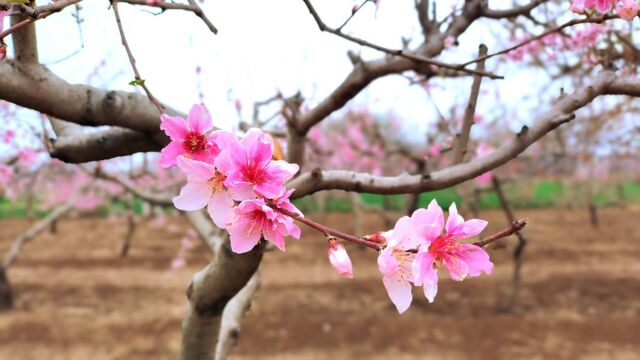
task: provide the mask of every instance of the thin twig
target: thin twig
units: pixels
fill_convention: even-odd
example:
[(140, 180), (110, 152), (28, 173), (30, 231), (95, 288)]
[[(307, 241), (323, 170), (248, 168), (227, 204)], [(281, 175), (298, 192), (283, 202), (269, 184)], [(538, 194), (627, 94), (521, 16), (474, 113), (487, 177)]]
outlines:
[(132, 5), (147, 6), (157, 8), (163, 11), (170, 10), (182, 10), (191, 12), (200, 18), (205, 24), (209, 29), (209, 30), (215, 34), (217, 34), (218, 30), (207, 17), (204, 12), (196, 2), (192, 0), (190, 0), (188, 4), (173, 2), (163, 1), (155, 2), (151, 3), (146, 0), (118, 0), (123, 3), (127, 3)]
[(378, 243), (367, 240), (366, 239), (349, 234), (340, 231), (315, 222), (303, 217), (296, 213), (278, 207), (273, 204), (267, 204), (275, 210), (296, 220), (303, 223), (308, 226), (317, 230), (324, 234), (328, 234), (344, 240), (362, 245), (376, 250), (382, 250), (382, 245)]
[(520, 219), (515, 221), (507, 228), (501, 231), (483, 239), (473, 243), (475, 245), (482, 247), (486, 246), (494, 242), (503, 238), (511, 235), (523, 229), (527, 224), (527, 219)]
[(337, 30), (340, 31), (347, 25), (350, 21), (363, 7), (366, 4), (372, 0), (364, 0), (358, 7), (353, 10), (352, 11), (350, 15), (343, 23), (343, 24), (338, 27)]
[(61, 0), (50, 4), (38, 7), (30, 7), (24, 4), (19, 4), (18, 8), (21, 13), (31, 18), (25, 20), (10, 27), (0, 33), (0, 42), (7, 36), (19, 29), (35, 21), (43, 19), (54, 13), (58, 12), (69, 6), (79, 2), (82, 0)]
[(164, 106), (154, 97), (146, 85), (144, 80), (141, 76), (137, 68), (135, 59), (128, 44), (122, 25), (120, 15), (118, 9), (118, 0), (112, 0), (111, 2), (115, 16), (121, 38), (123, 47), (124, 46), (128, 56), (129, 61), (132, 67), (135, 77), (135, 83), (142, 87), (150, 101), (154, 104), (160, 113), (163, 114), (165, 110)]
[(492, 79), (503, 79), (504, 77), (493, 73), (484, 71), (480, 72), (475, 70), (465, 69), (464, 66), (456, 64), (450, 64), (422, 56), (400, 49), (392, 49), (375, 44), (360, 38), (355, 37), (344, 33), (338, 29), (332, 28), (328, 26), (324, 23), (315, 9), (310, 2), (310, 0), (303, 0), (303, 1), (316, 22), (320, 30), (328, 32), (360, 45), (374, 49), (391, 55), (398, 56), (420, 63), (423, 63), (443, 68), (462, 71), (474, 75), (486, 76)]

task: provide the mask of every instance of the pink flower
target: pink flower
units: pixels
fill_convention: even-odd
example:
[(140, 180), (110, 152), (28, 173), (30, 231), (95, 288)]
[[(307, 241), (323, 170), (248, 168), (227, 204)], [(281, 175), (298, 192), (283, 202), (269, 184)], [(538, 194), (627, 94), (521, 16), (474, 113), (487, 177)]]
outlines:
[(2, 136), (2, 140), (3, 142), (8, 144), (12, 142), (16, 135), (14, 130), (12, 129), (7, 129)]
[(175, 166), (177, 157), (181, 155), (201, 161), (208, 161), (213, 160), (207, 149), (207, 143), (211, 140), (204, 134), (212, 128), (212, 123), (211, 118), (206, 108), (201, 105), (194, 105), (191, 109), (186, 121), (180, 117), (174, 117), (163, 114), (161, 117), (161, 123), (160, 128), (170, 137), (171, 141), (168, 145), (161, 150), (161, 154), (159, 162), (161, 166), (166, 167)]
[(183, 173), (187, 176), (187, 183), (181, 190), (179, 195), (173, 198), (174, 206), (180, 210), (191, 211), (199, 210), (206, 205), (209, 214), (215, 224), (220, 228), (225, 228), (227, 220), (234, 205), (233, 195), (224, 184), (227, 169), (224, 162), (217, 159), (214, 165), (180, 156), (177, 161), (178, 166)]
[(0, 164), (0, 184), (6, 184), (11, 180), (13, 173), (13, 169), (9, 166), (5, 164)]
[[(608, 13), (612, 10), (614, 3), (618, 0), (595, 0), (595, 7), (598, 12), (602, 14)], [(587, 1), (585, 0), (585, 7), (593, 1)]]
[(0, 32), (2, 32), (4, 28), (4, 20), (8, 12), (9, 11), (0, 11)]
[(20, 151), (18, 155), (19, 159), (21, 165), (28, 167), (33, 165), (35, 162), (38, 155), (38, 151), (31, 149), (25, 149)]
[(475, 277), (482, 273), (491, 274), (493, 267), (488, 255), (481, 247), (471, 244), (458, 243), (458, 240), (470, 238), (480, 233), (486, 227), (487, 221), (475, 219), (466, 221), (458, 214), (455, 203), (450, 204), (449, 217), (445, 226), (442, 210), (434, 199), (426, 211), (419, 209), (412, 216), (412, 223), (414, 227), (423, 224), (423, 233), (429, 245), (422, 244), (413, 263), (414, 285), (423, 286), (425, 295), (429, 302), (433, 302), (437, 292), (437, 268), (444, 265), (453, 280), (461, 281), (467, 276)]
[(293, 219), (278, 212), (266, 204), (263, 199), (244, 200), (235, 208), (227, 227), (229, 231), (232, 251), (236, 253), (244, 253), (249, 251), (255, 247), (263, 236), (265, 240), (272, 243), (281, 250), (285, 250), (284, 236), (291, 236), (295, 238), (299, 238), (301, 234), (300, 228), (293, 223)]
[(380, 235), (380, 236), (389, 241), (387, 245), (380, 253), (378, 257), (378, 264), (379, 270), (383, 276), (383, 283), (391, 300), (400, 314), (408, 309), (412, 301), (411, 284), (414, 277), (412, 271), (412, 263), (416, 255), (408, 250), (417, 249), (420, 244), (416, 241), (416, 237), (412, 235), (411, 220), (409, 217), (405, 216), (398, 220), (394, 229)]
[(346, 250), (342, 244), (332, 238), (328, 243), (328, 252), (329, 260), (331, 264), (338, 272), (342, 276), (349, 278), (353, 278), (353, 274), (352, 263)]
[[(478, 157), (484, 156), (494, 151), (496, 149), (488, 143), (483, 142), (478, 145), (476, 152)], [(475, 178), (476, 183), (482, 186), (488, 185), (491, 181), (493, 177), (492, 172), (488, 171)]]
[(638, 4), (637, 0), (623, 0), (616, 9), (616, 12), (618, 16), (623, 19), (629, 21), (633, 20), (638, 14), (640, 7)]
[(171, 265), (170, 266), (172, 270), (177, 270), (182, 268), (186, 266), (186, 260), (184, 257), (180, 256), (178, 256), (171, 261)]
[(570, 7), (570, 11), (571, 11), (577, 14), (581, 14), (584, 13), (585, 9), (584, 4), (584, 0), (572, 0), (571, 6)]
[(249, 130), (241, 142), (231, 141), (226, 149), (219, 155), (233, 167), (225, 181), (226, 186), (248, 196), (251, 190), (265, 198), (272, 199), (282, 197), (285, 192), (284, 184), (296, 174), (299, 169), (298, 165), (279, 160), (272, 161), (273, 149), (273, 139), (267, 134), (256, 128)]

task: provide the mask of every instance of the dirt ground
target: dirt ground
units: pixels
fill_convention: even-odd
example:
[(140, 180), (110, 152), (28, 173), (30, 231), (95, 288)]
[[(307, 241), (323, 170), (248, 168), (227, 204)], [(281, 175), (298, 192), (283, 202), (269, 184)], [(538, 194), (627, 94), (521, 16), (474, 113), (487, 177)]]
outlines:
[[(263, 284), (243, 325), (243, 331), (233, 359), (640, 359), (640, 208), (615, 208), (600, 210), (600, 228), (588, 226), (586, 210), (518, 210), (518, 216), (530, 218), (526, 233), (530, 240), (523, 270), (523, 286), (515, 310), (507, 314), (501, 310), (509, 293), (514, 237), (489, 250), (496, 265), (494, 275), (454, 282), (441, 276), (440, 290), (435, 302), (429, 305), (417, 290), (411, 309), (400, 317), (387, 297), (376, 269), (376, 255), (373, 251), (349, 247), (355, 268), (355, 280), (341, 279), (328, 264), (324, 240), (307, 230), (300, 241), (288, 240), (287, 253), (267, 252), (262, 266)], [(15, 292), (16, 309), (0, 314), (0, 359), (175, 359), (180, 341), (179, 328), (185, 301), (184, 293), (192, 274), (205, 265), (210, 255), (203, 246), (190, 251), (187, 268), (171, 271), (168, 266), (179, 247), (186, 225), (179, 217), (162, 229), (143, 223), (138, 227), (128, 259), (118, 257), (126, 228), (125, 219), (110, 221), (95, 218), (63, 219), (56, 234), (43, 234), (28, 244), (8, 275)], [(28, 220), (5, 220), (0, 222), (0, 249), (3, 255), (14, 237), (29, 226)], [(351, 219), (347, 214), (311, 214), (307, 216), (349, 231)], [(507, 225), (499, 211), (485, 211), (480, 216), (491, 221), (486, 235)], [(382, 230), (382, 219), (373, 214), (366, 218), (366, 230)]]

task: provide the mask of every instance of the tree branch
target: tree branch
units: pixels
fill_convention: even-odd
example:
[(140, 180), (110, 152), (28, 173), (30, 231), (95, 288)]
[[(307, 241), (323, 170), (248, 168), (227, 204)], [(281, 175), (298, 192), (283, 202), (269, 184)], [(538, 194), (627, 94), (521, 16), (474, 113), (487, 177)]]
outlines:
[(220, 332), (217, 343), (215, 353), (215, 360), (222, 360), (227, 359), (231, 351), (236, 344), (240, 335), (241, 329), (241, 322), (244, 315), (250, 308), (252, 299), (260, 287), (261, 283), (261, 276), (257, 270), (247, 283), (229, 302), (226, 306), (223, 312)]
[[(467, 147), (470, 136), (471, 128), (474, 122), (474, 118), (482, 77), (480, 76), (474, 75), (469, 100), (466, 107), (463, 120), (462, 128), (453, 149), (453, 164), (462, 163), (467, 152)], [(486, 55), (488, 50), (484, 44), (479, 45), (479, 57)], [(476, 70), (483, 70), (485, 66), (484, 60), (478, 62), (476, 66)]]
[(321, 31), (328, 32), (345, 39), (363, 46), (367, 47), (389, 54), (389, 55), (402, 57), (413, 61), (419, 63), (431, 65), (441, 68), (462, 71), (475, 75), (484, 76), (494, 79), (503, 79), (503, 77), (490, 72), (472, 70), (463, 68), (456, 64), (449, 64), (413, 53), (402, 49), (392, 49), (375, 44), (360, 38), (355, 37), (342, 32), (340, 29), (331, 28), (324, 23), (315, 9), (309, 0), (302, 0), (313, 17)]
[(189, 11), (193, 13), (201, 19), (209, 29), (209, 30), (215, 34), (217, 34), (218, 30), (208, 18), (204, 12), (196, 2), (192, 0), (189, 0), (189, 4), (178, 3), (174, 2), (161, 1), (156, 3), (150, 3), (146, 0), (119, 0), (120, 2), (135, 5), (148, 6), (158, 8), (164, 10), (180, 10)]
[(573, 112), (585, 106), (599, 96), (613, 94), (619, 95), (624, 94), (634, 96), (640, 96), (640, 81), (625, 80), (618, 80), (612, 71), (607, 70), (600, 73), (592, 85), (578, 90), (574, 94), (564, 96), (548, 111), (538, 116), (531, 128), (524, 126), (511, 142), (507, 143), (490, 154), (467, 163), (455, 165), (424, 175), (403, 175), (392, 177), (374, 176), (369, 174), (350, 171), (338, 170), (323, 171), (316, 169), (300, 176), (288, 182), (288, 187), (297, 189), (293, 194), (293, 198), (299, 198), (321, 190), (338, 189), (342, 190), (382, 194), (392, 194), (431, 191), (449, 187), (473, 178), (497, 167), (516, 157), (536, 141), (551, 131), (574, 118)]
[(11, 248), (4, 258), (0, 267), (7, 270), (15, 261), (24, 244), (47, 229), (50, 224), (73, 209), (72, 205), (68, 203), (57, 208), (50, 213), (45, 217), (15, 239)]

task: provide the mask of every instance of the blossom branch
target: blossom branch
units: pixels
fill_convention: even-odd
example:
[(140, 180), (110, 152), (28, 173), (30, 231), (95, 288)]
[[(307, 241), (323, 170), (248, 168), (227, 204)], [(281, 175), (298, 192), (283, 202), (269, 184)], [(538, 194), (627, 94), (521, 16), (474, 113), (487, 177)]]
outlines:
[(504, 77), (495, 74), (491, 72), (481, 71), (466, 69), (458, 65), (446, 63), (412, 53), (402, 49), (392, 49), (375, 44), (360, 38), (349, 35), (341, 31), (340, 28), (332, 28), (325, 24), (309, 0), (302, 0), (313, 17), (321, 31), (328, 32), (345, 39), (363, 46), (367, 47), (386, 53), (390, 55), (402, 57), (417, 62), (432, 65), (442, 68), (463, 71), (474, 75), (485, 76), (494, 79), (503, 79)]
[(520, 219), (511, 223), (509, 227), (501, 231), (483, 239), (472, 243), (480, 247), (484, 247), (494, 242), (503, 238), (511, 235), (523, 229), (527, 224), (527, 219)]
[(497, 52), (479, 57), (475, 59), (459, 65), (458, 70), (461, 70), (467, 66), (490, 58), (508, 53), (519, 48), (535, 41), (537, 41), (551, 34), (562, 31), (566, 28), (580, 24), (589, 23), (595, 23), (599, 24), (611, 19), (620, 18), (616, 15), (606, 14), (601, 16), (589, 17), (582, 19), (573, 19), (563, 24), (548, 30), (536, 36), (530, 38), (510, 47)]
[(313, 221), (288, 210), (278, 207), (271, 203), (269, 205), (275, 210), (296, 220), (308, 226), (325, 234), (328, 234), (341, 239), (368, 247), (377, 250), (382, 250), (382, 244), (367, 240), (364, 238), (345, 233)]

